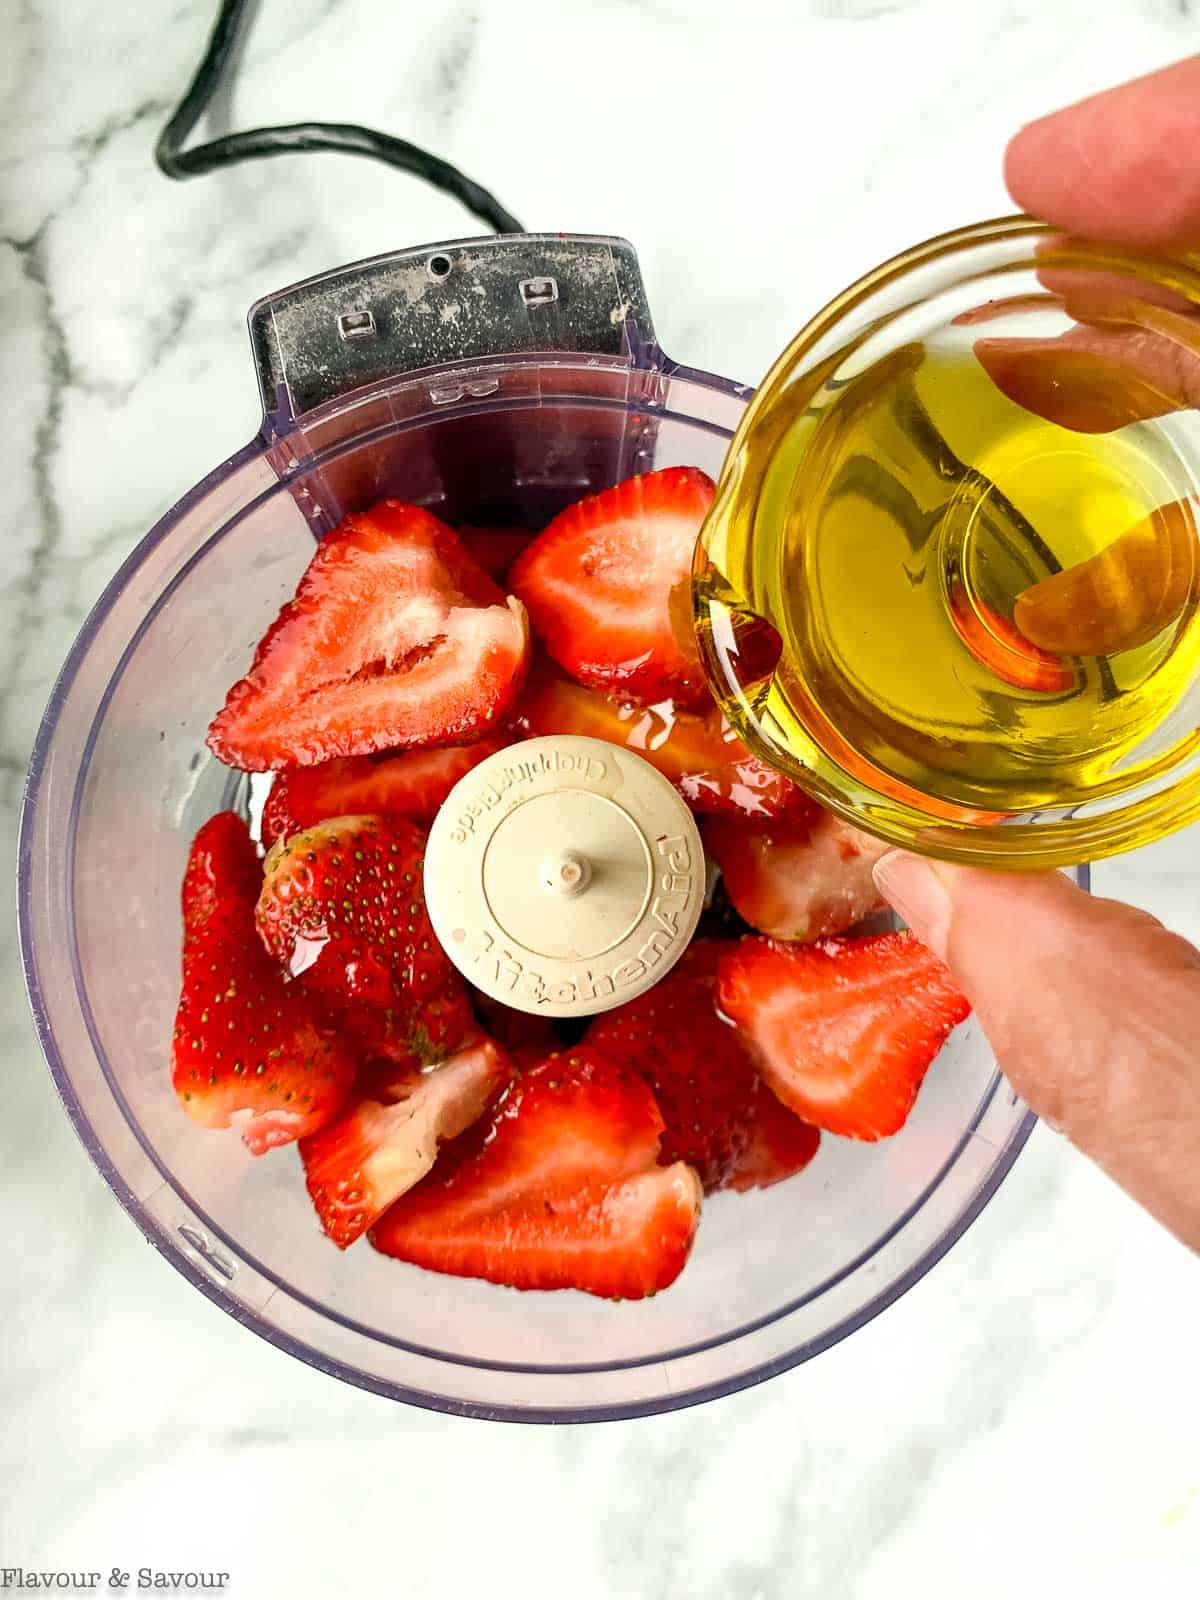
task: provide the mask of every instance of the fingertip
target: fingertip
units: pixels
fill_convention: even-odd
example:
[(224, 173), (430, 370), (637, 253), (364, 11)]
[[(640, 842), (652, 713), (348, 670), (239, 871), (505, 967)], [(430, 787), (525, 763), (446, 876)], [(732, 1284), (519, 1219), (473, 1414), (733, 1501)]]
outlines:
[(1026, 123), (1009, 141), (1003, 159), (1004, 182), (1012, 198), (1023, 211), (1058, 222), (1064, 205), (1072, 202), (1071, 189), (1079, 182), (1081, 165), (1086, 162), (1087, 152), (1079, 148), (1080, 130), (1086, 121), (1089, 102), (1085, 101)]
[(1009, 140), (1005, 148), (1002, 165), (1003, 180), (1009, 194), (1020, 209), (1028, 211), (1036, 210), (1026, 200), (1028, 174), (1037, 170), (1037, 154), (1040, 128), (1046, 119), (1039, 119), (1023, 126)]
[(881, 894), (922, 942), (941, 958), (945, 959), (952, 906), (945, 882), (932, 862), (896, 848), (889, 851), (874, 863), (872, 870), (875, 883)]
[(1200, 57), (1193, 57), (1165, 69), (1099, 93), (1025, 125), (1010, 141), (1004, 156), (1004, 179), (1017, 206), (1079, 235), (1148, 247), (1187, 248), (1200, 241), (1200, 182), (1193, 156), (1200, 130)]

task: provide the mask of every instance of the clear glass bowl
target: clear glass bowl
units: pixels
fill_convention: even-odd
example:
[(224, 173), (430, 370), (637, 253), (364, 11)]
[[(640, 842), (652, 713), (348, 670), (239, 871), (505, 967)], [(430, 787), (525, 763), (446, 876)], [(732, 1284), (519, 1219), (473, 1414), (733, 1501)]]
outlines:
[[(965, 361), (980, 362), (975, 338), (1006, 345), (1014, 339), (1042, 347), (1033, 355), (1070, 360), (1067, 389), (1045, 360), (1025, 371), (1021, 409), (1056, 424), (1043, 448), (1065, 458), (1084, 434), (1119, 435), (1125, 449), (1169, 466), (1159, 480), (1190, 509), (1189, 603), (1162, 636), (1183, 637), (1200, 601), (1200, 408), (1200, 261), (1168, 261), (1064, 236), (1025, 216), (973, 225), (922, 243), (873, 270), (817, 313), (778, 359), (741, 420), (697, 553), (696, 609), (709, 677), (724, 711), (748, 744), (845, 818), (897, 845), (976, 866), (1046, 868), (1095, 859), (1147, 843), (1200, 817), (1200, 676), (1193, 632), (1180, 659), (1190, 672), (1172, 709), (1081, 800), (1077, 793), (993, 820), (925, 793), (875, 754), (887, 741), (848, 742), (801, 687), (788, 693), (789, 632), (805, 626), (789, 596), (787, 575), (799, 558), (792, 544), (772, 537), (781, 505), (803, 506), (809, 459), (858, 396), (887, 391), (888, 377), (916, 352), (953, 349)], [(953, 508), (972, 459), (956, 460), (953, 445), (930, 426), (920, 445), (925, 476), (910, 480), (911, 460), (897, 463), (894, 494), (913, 508), (913, 525)], [(771, 686), (741, 683), (733, 623), (747, 616), (767, 618), (783, 636), (783, 661)], [(940, 736), (947, 744), (983, 730), (945, 723)], [(1081, 492), (1099, 496), (1098, 485), (1077, 473)], [(1063, 468), (1063, 497), (1074, 491)], [(838, 681), (854, 682), (848, 667)]]
[(672, 366), (652, 347), (633, 357), (511, 356), (465, 373), (389, 380), (310, 412), (299, 429), (270, 418), (262, 438), (200, 483), (148, 534), (111, 583), (84, 627), (55, 688), (34, 750), (20, 845), (20, 924), (28, 987), (42, 1044), (68, 1113), (91, 1156), (144, 1234), (199, 1290), (256, 1333), (323, 1370), (397, 1400), (481, 1417), (554, 1421), (622, 1417), (680, 1407), (748, 1385), (814, 1356), (886, 1308), (951, 1246), (995, 1191), (1028, 1136), (1034, 1119), (1003, 1082), (976, 1022), (958, 1030), (932, 1069), (911, 1119), (899, 1137), (873, 1147), (827, 1138), (809, 1170), (768, 1191), (708, 1200), (693, 1257), (676, 1285), (650, 1301), (614, 1305), (574, 1293), (519, 1293), (398, 1264), (361, 1243), (342, 1255), (320, 1235), (294, 1147), (255, 1160), (235, 1137), (198, 1129), (175, 1103), (167, 1060), (179, 979), (179, 887), (191, 835), (210, 813), (241, 798), (237, 779), (206, 753), (206, 724), (310, 558), (317, 510), (328, 520), (389, 493), (420, 501), (451, 521), (544, 520), (563, 504), (636, 471), (689, 462), (716, 474), (746, 401), (744, 389)]

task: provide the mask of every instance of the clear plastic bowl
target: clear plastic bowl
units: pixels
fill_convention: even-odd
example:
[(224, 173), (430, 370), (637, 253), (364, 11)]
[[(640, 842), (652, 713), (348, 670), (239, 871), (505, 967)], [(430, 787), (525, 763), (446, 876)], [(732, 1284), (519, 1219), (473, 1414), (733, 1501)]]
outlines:
[(294, 1147), (255, 1160), (231, 1133), (202, 1131), (179, 1110), (167, 1060), (179, 979), (179, 887), (190, 839), (206, 816), (239, 798), (238, 780), (206, 753), (205, 725), (312, 555), (313, 528), (388, 493), (421, 502), (452, 521), (544, 520), (563, 504), (639, 470), (689, 462), (716, 474), (747, 397), (736, 385), (668, 364), (650, 339), (626, 336), (620, 353), (511, 354), (379, 381), (289, 417), (298, 385), (279, 385), (261, 438), (199, 484), (141, 541), (90, 615), (55, 688), (34, 751), (19, 849), (20, 922), (28, 986), (43, 1048), (70, 1117), (97, 1166), (147, 1238), (203, 1293), (260, 1336), (337, 1377), (399, 1400), (480, 1417), (559, 1421), (622, 1417), (680, 1407), (762, 1380), (831, 1346), (895, 1301), (960, 1237), (1012, 1165), (1034, 1122), (1001, 1078), (976, 1022), (958, 1029), (933, 1067), (906, 1129), (879, 1146), (827, 1138), (807, 1171), (767, 1191), (709, 1199), (691, 1260), (675, 1286), (647, 1302), (612, 1304), (570, 1292), (524, 1294), (397, 1264), (362, 1243), (342, 1255), (320, 1235)]

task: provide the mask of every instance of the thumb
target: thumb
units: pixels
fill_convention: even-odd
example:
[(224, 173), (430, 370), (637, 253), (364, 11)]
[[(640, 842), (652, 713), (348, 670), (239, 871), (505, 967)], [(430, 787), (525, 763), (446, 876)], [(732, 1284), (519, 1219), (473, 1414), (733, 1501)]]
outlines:
[(962, 868), (891, 850), (874, 866), (878, 888), (918, 936), (948, 964), (973, 1005), (1007, 1079), (1032, 1109), (1065, 1134), (1183, 1240), (1200, 1250), (1200, 952), (1147, 914), (1115, 901), (1094, 898), (1060, 874), (995, 873)]

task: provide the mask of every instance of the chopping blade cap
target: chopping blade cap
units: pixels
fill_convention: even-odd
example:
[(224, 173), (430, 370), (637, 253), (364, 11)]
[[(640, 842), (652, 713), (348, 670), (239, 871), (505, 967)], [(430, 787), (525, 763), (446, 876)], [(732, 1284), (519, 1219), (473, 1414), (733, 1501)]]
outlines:
[(475, 987), (517, 1009), (546, 1017), (577, 1017), (606, 1011), (642, 993), (667, 973), (688, 946), (702, 908), (705, 884), (704, 858), (698, 831), (689, 810), (670, 783), (638, 754), (602, 741), (565, 735), (536, 738), (504, 748), (470, 771), (447, 797), (431, 829), (425, 859), (425, 898), (434, 929), (453, 962)]

